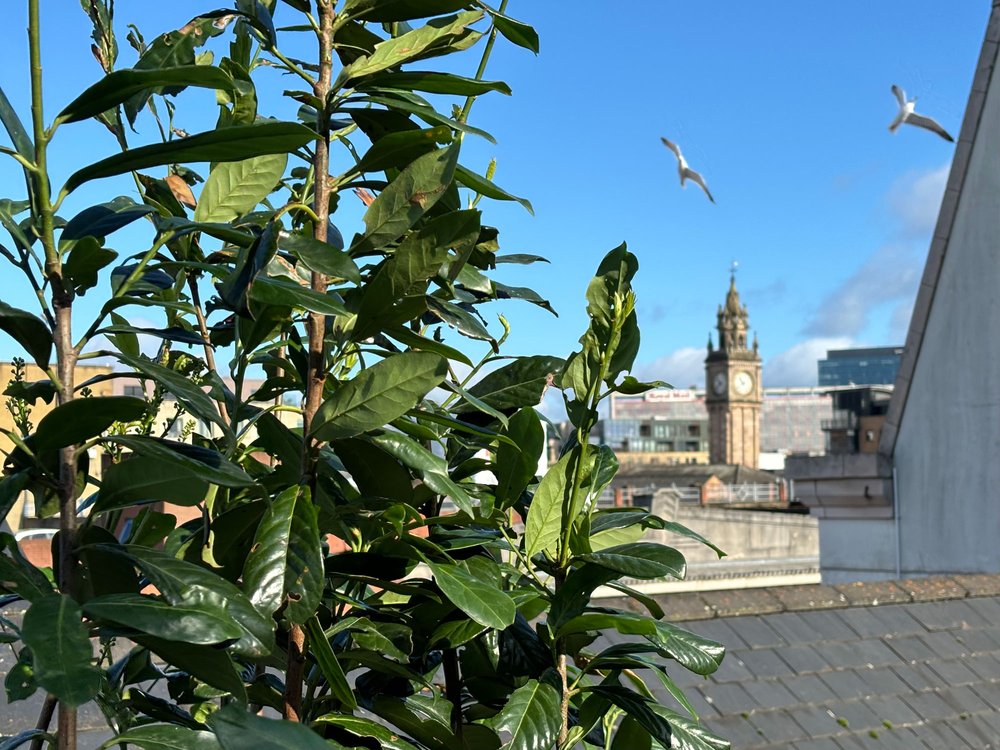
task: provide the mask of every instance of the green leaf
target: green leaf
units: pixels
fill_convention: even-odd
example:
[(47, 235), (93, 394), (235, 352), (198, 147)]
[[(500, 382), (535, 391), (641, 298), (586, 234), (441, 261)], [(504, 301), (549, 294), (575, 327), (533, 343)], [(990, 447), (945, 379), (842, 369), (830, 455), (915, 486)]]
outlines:
[(235, 704), (230, 704), (208, 717), (208, 724), (215, 734), (224, 750), (246, 750), (250, 748), (257, 750), (332, 750), (329, 744), (313, 731), (303, 724), (282, 720), (268, 719), (249, 713), (243, 708)]
[(354, 694), (343, 670), (316, 616), (312, 614), (306, 622), (306, 628), (312, 653), (315, 657), (320, 669), (327, 681), (333, 695), (348, 709), (354, 711), (358, 706)]
[(14, 735), (4, 737), (0, 742), (0, 750), (14, 750), (25, 745), (31, 740), (37, 739), (40, 741), (44, 740), (50, 747), (57, 746), (57, 740), (54, 734), (39, 729), (31, 728), (33, 729), (24, 730)]
[(731, 750), (730, 742), (713, 734), (698, 722), (662, 706), (653, 704), (650, 708), (670, 725), (673, 734), (671, 747), (680, 750)]
[(578, 449), (564, 455), (554, 466), (550, 467), (539, 484), (529, 508), (525, 528), (525, 553), (529, 558), (541, 552), (554, 550), (562, 535), (562, 521), (564, 504), (569, 502), (568, 493), (572, 485), (572, 471), (576, 465)]
[[(494, 408), (501, 410), (516, 410), (528, 406), (535, 406), (540, 403), (546, 389), (564, 365), (564, 359), (548, 356), (530, 356), (518, 358), (512, 362), (486, 375), (468, 390), (472, 394)], [(461, 404), (456, 411), (462, 412), (475, 411), (473, 407)]]
[(654, 579), (669, 576), (682, 580), (687, 572), (684, 556), (675, 549), (661, 544), (637, 542), (606, 548), (601, 551), (576, 556), (577, 559), (596, 564), (626, 576), (644, 579)]
[(76, 445), (103, 433), (117, 422), (128, 422), (137, 420), (145, 416), (148, 406), (144, 399), (124, 396), (101, 396), (103, 397), (78, 398), (58, 406), (41, 419), (34, 434), (35, 446), (39, 451), (53, 450), (70, 445)]
[(539, 38), (537, 32), (532, 26), (494, 11), (490, 13), (498, 31), (507, 39), (514, 44), (533, 52), (537, 55), (539, 51)]
[(483, 11), (464, 11), (452, 16), (431, 20), (425, 25), (376, 44), (373, 53), (361, 57), (343, 68), (338, 76), (335, 86), (395, 67), (407, 62), (466, 48), (475, 42), (482, 34), (467, 28), (483, 17)]
[(471, 367), (472, 363), (466, 355), (459, 350), (432, 339), (419, 335), (404, 327), (399, 326), (384, 331), (385, 335), (413, 349), (434, 353), (446, 358), (460, 362)]
[(274, 499), (259, 525), (244, 569), (243, 584), (253, 605), (261, 612), (270, 615), (287, 601), (286, 615), (290, 621), (301, 624), (310, 618), (318, 607), (323, 585), (323, 566), (316, 512), (307, 488), (293, 485)]
[(645, 729), (651, 736), (655, 740), (665, 748), (673, 748), (670, 724), (652, 710), (655, 704), (648, 699), (622, 686), (613, 684), (602, 684), (583, 689), (606, 699), (625, 712)]
[(93, 652), (87, 629), (83, 623), (80, 607), (69, 597), (61, 594), (52, 594), (34, 602), (25, 614), (22, 629), (22, 640), (33, 652), (35, 677), (38, 684), (69, 706), (79, 706), (91, 700), (100, 689), (101, 673), (92, 662)]
[(472, 619), (485, 626), (496, 629), (502, 629), (512, 624), (516, 615), (516, 605), (512, 599), (492, 582), (483, 581), (460, 566), (427, 562), (440, 589), (453, 604)]
[[(331, 724), (359, 738), (372, 738), (382, 750), (418, 750), (416, 746), (402, 738), (394, 731), (383, 725), (363, 717), (335, 713), (331, 713), (320, 716), (314, 720), (313, 724)], [(363, 746), (359, 742), (358, 746)]]
[(493, 342), (493, 348), (497, 348), (495, 340), (478, 317), (463, 307), (440, 299), (434, 296), (427, 296), (426, 300), (428, 311), (445, 323), (466, 336), (475, 339)]
[(221, 427), (224, 433), (229, 433), (230, 427), (226, 420), (221, 418), (216, 404), (206, 392), (184, 375), (145, 358), (133, 356), (120, 352), (116, 356), (122, 363), (128, 365), (147, 377), (158, 383), (176, 398), (192, 416), (213, 422)]
[(530, 407), (525, 407), (512, 416), (504, 433), (512, 443), (500, 443), (497, 449), (496, 460), (493, 472), (497, 479), (496, 492), (496, 501), (500, 508), (505, 508), (517, 500), (539, 470), (539, 459), (544, 448), (545, 437), (543, 428), (536, 412)]
[(463, 9), (468, 4), (467, 0), (346, 0), (343, 12), (355, 19), (376, 22), (386, 22), (407, 21), (450, 13)]
[(0, 301), (0, 329), (16, 340), (32, 358), (41, 370), (47, 370), (50, 359), (53, 342), (49, 328), (42, 320), (32, 314)]
[(251, 210), (270, 194), (284, 174), (287, 163), (287, 153), (272, 153), (237, 161), (224, 162), (216, 165), (210, 173), (200, 194), (194, 216), (195, 222), (210, 223), (223, 223), (230, 222)]
[(68, 256), (63, 265), (63, 277), (69, 280), (76, 294), (81, 296), (89, 289), (97, 285), (99, 272), (118, 257), (118, 253), (113, 250), (101, 247), (100, 242), (94, 237), (90, 236), (75, 242)]
[(279, 248), (290, 253), (300, 260), (309, 270), (337, 278), (342, 278), (354, 283), (360, 283), (361, 277), (356, 264), (347, 253), (329, 244), (304, 235), (283, 232), (279, 234), (278, 243)]
[(488, 179), (458, 164), (455, 171), (455, 177), (458, 182), (477, 193), (486, 197), (496, 200), (517, 202), (525, 208), (530, 214), (534, 215), (532, 204), (526, 199), (515, 196), (504, 190)]
[(671, 521), (666, 521), (657, 517), (651, 517), (649, 525), (654, 528), (660, 529), (696, 540), (715, 551), (719, 558), (726, 556), (725, 552), (713, 544), (704, 537), (696, 532), (679, 523)]
[(112, 72), (88, 88), (61, 111), (56, 119), (62, 122), (75, 122), (97, 116), (125, 102), (134, 95), (155, 87), (181, 87), (192, 86), (223, 90), (232, 90), (234, 83), (231, 77), (219, 68), (205, 65), (182, 65), (173, 67), (159, 67), (148, 70), (125, 69)]
[(442, 124), (431, 128), (400, 131), (386, 134), (376, 140), (355, 168), (361, 173), (383, 171), (389, 169), (402, 169), (419, 157), (433, 150), (438, 143), (443, 144), (454, 142), (452, 129)]
[(305, 145), (315, 138), (314, 132), (300, 124), (271, 121), (262, 121), (252, 125), (236, 126), (210, 131), (163, 143), (135, 148), (104, 159), (72, 174), (62, 190), (71, 192), (87, 181), (108, 177), (150, 167), (189, 162), (223, 162), (238, 161), (261, 155), (287, 153)]
[(146, 456), (135, 456), (110, 466), (105, 470), (100, 490), (91, 512), (97, 513), (129, 507), (134, 504), (162, 501), (181, 506), (193, 506), (203, 501), (208, 491), (208, 484), (195, 475), (179, 469), (177, 464)]
[(620, 723), (614, 735), (610, 750), (651, 750), (651, 736), (634, 718), (626, 716)]
[(149, 457), (171, 465), (184, 474), (192, 474), (207, 482), (226, 487), (245, 487), (253, 484), (253, 480), (242, 468), (226, 459), (223, 455), (212, 449), (174, 441), (138, 435), (121, 435), (107, 438), (107, 441), (122, 445), (137, 455)]
[(430, 71), (394, 71), (372, 76), (355, 88), (362, 91), (381, 88), (398, 89), (410, 91), (415, 90), (437, 94), (461, 96), (477, 96), (494, 90), (509, 96), (512, 93), (510, 87), (502, 81), (489, 81), (466, 77), (454, 74)]
[(156, 211), (152, 206), (138, 204), (128, 197), (121, 196), (111, 201), (86, 208), (67, 222), (60, 235), (60, 242), (82, 239), (87, 236), (102, 238), (139, 219)]
[(273, 646), (273, 621), (259, 612), (251, 602), (235, 584), (200, 566), (172, 556), (164, 552), (135, 545), (120, 547), (98, 545), (112, 554), (124, 555), (132, 559), (165, 599), (172, 604), (190, 603), (197, 604), (205, 603), (224, 610), (241, 626), (243, 632), (238, 642), (231, 647), (235, 653), (248, 656), (267, 656)]
[(207, 603), (194, 604), (189, 602), (168, 603), (153, 597), (136, 594), (123, 593), (103, 596), (91, 599), (82, 606), (88, 616), (111, 621), (133, 628), (143, 633), (166, 640), (201, 645), (210, 645), (238, 639), (243, 632), (239, 625), (222, 609)]
[(4, 686), (8, 704), (9, 703), (28, 699), (38, 691), (38, 685), (34, 675), (33, 660), (31, 649), (26, 647), (21, 649), (16, 662), (9, 670), (4, 680)]
[(442, 382), (447, 372), (447, 362), (436, 354), (420, 352), (405, 352), (391, 356), (360, 372), (351, 380), (341, 384), (319, 409), (312, 430), (313, 436), (320, 440), (333, 440), (351, 437), (379, 428), (403, 415), (431, 390)]
[(558, 691), (549, 684), (535, 680), (529, 680), (526, 684), (514, 691), (501, 711), (487, 723), (501, 736), (510, 736), (504, 746), (510, 750), (546, 750), (554, 745), (560, 731), (560, 697)]
[(197, 645), (178, 641), (169, 641), (146, 635), (136, 635), (134, 640), (163, 659), (167, 663), (209, 685), (232, 694), (237, 701), (245, 703), (247, 699), (244, 684), (232, 660), (225, 649), (214, 646)]
[(444, 194), (453, 177), (459, 154), (459, 143), (444, 148), (435, 150), (417, 158), (402, 171), (376, 198), (366, 212), (364, 218), (366, 233), (349, 249), (352, 256), (372, 252), (397, 239), (415, 224)]
[(460, 256), (474, 245), (481, 231), (481, 213), (477, 210), (462, 210), (450, 212), (426, 222), (420, 230), (408, 236), (402, 241), (394, 254), (389, 273), (394, 296), (398, 297), (421, 292), (426, 288), (425, 282), (439, 272), (449, 257), (449, 250)]
[(347, 315), (348, 311), (337, 297), (312, 290), (295, 282), (259, 275), (250, 286), (250, 297), (253, 301), (261, 304), (299, 308), (325, 315)]
[(106, 750), (118, 745), (129, 745), (146, 750), (219, 750), (219, 743), (213, 733), (170, 724), (153, 724), (133, 727), (108, 740), (98, 750)]
[(384, 449), (404, 464), (417, 472), (426, 486), (436, 493), (450, 498), (460, 510), (472, 516), (476, 515), (473, 500), (464, 488), (451, 478), (446, 460), (436, 455), (411, 438), (393, 431), (387, 431), (372, 438), (372, 442)]

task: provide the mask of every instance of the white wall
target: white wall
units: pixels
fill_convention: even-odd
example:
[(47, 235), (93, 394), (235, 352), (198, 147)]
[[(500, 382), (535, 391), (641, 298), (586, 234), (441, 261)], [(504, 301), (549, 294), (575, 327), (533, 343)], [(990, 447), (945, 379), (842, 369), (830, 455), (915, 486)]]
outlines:
[(901, 529), (902, 573), (1000, 572), (1000, 70), (992, 78), (977, 137), (915, 368), (894, 451)]

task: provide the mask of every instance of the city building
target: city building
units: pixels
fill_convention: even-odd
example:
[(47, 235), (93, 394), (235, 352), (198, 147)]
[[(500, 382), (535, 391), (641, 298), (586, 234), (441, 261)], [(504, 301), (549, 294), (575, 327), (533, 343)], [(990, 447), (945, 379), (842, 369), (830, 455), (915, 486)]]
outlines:
[(710, 335), (706, 361), (706, 387), (705, 404), (709, 414), (709, 462), (713, 464), (738, 464), (756, 468), (759, 464), (760, 442), (760, 416), (763, 393), (761, 382), (761, 362), (756, 337), (751, 348), (748, 348), (748, 309), (741, 304), (733, 273), (724, 305), (719, 305), (717, 316), (718, 348), (714, 347)]
[(785, 472), (796, 479), (796, 495), (818, 517), (822, 574), (825, 582), (1000, 571), (1000, 514), (996, 505), (1000, 483), (1000, 296), (996, 293), (1000, 270), (1000, 73), (1000, 3), (995, 0), (913, 311), (903, 354), (876, 451), (838, 454), (818, 459), (790, 458)]
[(877, 347), (875, 348), (859, 348), (827, 351), (827, 358), (818, 361), (818, 382), (820, 387), (876, 385), (894, 384), (903, 351), (903, 347)]

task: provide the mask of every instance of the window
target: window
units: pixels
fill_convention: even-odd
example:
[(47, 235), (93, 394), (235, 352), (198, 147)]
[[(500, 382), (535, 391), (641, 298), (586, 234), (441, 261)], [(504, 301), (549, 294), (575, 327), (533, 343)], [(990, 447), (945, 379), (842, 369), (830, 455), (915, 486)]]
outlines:
[(142, 385), (130, 384), (132, 385), (125, 385), (123, 391), (123, 395), (128, 397), (145, 398), (145, 393)]

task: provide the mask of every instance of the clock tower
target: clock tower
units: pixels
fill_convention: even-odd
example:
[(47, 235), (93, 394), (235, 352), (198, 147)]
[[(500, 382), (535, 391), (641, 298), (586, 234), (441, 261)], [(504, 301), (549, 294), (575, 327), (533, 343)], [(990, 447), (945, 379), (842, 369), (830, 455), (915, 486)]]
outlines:
[(724, 307), (719, 305), (717, 316), (718, 348), (714, 347), (710, 334), (706, 361), (706, 404), (709, 415), (709, 432), (710, 464), (736, 464), (758, 469), (760, 448), (760, 413), (763, 396), (761, 381), (761, 363), (756, 336), (750, 349), (747, 344), (748, 328), (748, 313), (746, 307), (741, 304), (733, 272)]

